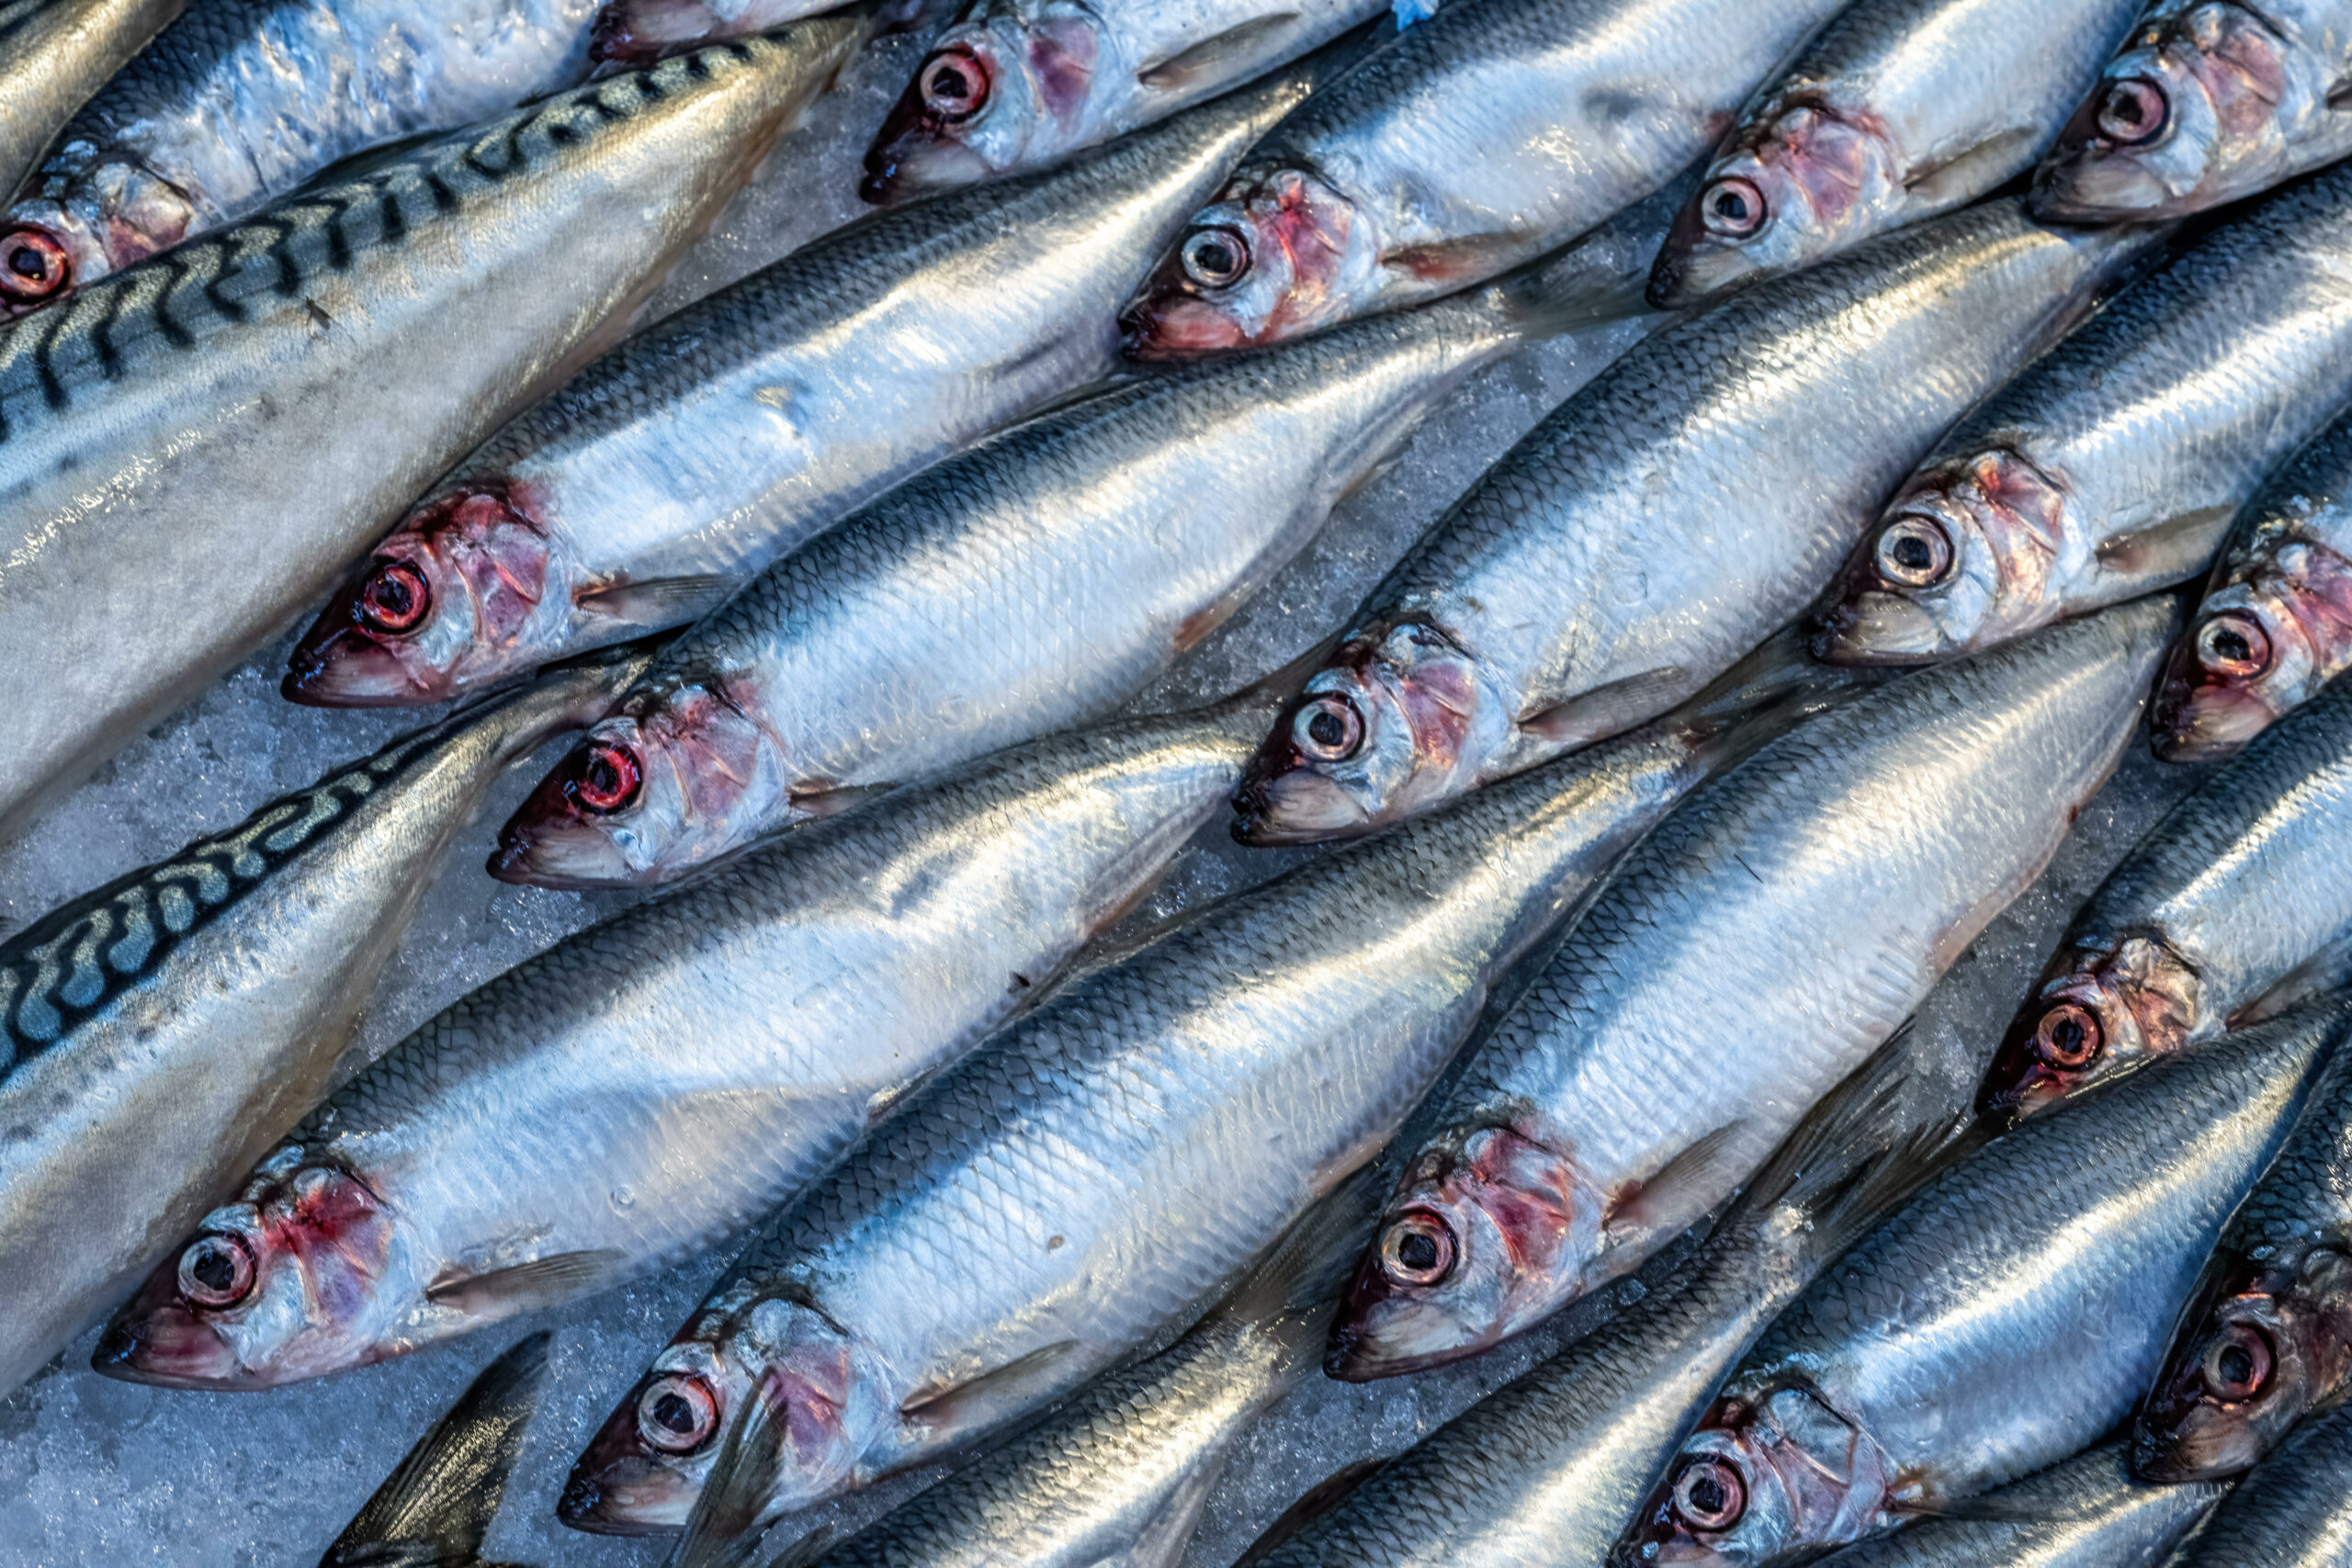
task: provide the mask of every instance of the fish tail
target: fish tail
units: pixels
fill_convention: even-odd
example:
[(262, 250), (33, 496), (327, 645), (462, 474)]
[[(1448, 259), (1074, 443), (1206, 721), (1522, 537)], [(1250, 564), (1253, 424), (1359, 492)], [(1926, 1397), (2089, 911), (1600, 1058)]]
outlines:
[(1246, 1325), (1274, 1337), (1283, 1346), (1283, 1378), (1284, 1384), (1305, 1369), (1319, 1365), (1322, 1349), (1344, 1292), (1371, 1235), (1384, 1195), (1396, 1178), (1396, 1169), (1385, 1160), (1375, 1160), (1348, 1178), (1305, 1213), (1209, 1315), (1209, 1324)]
[(1691, 750), (1693, 767), (1706, 773), (1726, 769), (1773, 740), (1855, 694), (1900, 676), (1903, 671), (1887, 667), (1830, 666), (1813, 660), (1807, 647), (1807, 628), (1800, 622), (1781, 630), (1667, 717), (1666, 723), (1679, 729)]

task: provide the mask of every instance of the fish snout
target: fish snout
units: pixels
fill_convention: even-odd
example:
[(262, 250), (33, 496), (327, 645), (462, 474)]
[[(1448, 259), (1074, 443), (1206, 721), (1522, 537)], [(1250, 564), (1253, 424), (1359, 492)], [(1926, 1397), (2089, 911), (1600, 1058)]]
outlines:
[(642, 826), (650, 815), (645, 799), (648, 755), (635, 723), (625, 719), (599, 726), (568, 752), (504, 825), (488, 865), (490, 875), (508, 883), (567, 889), (630, 886), (655, 879)]
[(974, 183), (998, 172), (971, 141), (991, 118), (1000, 72), (986, 38), (951, 39), (943, 39), (924, 59), (865, 155), (860, 197), (876, 206)]

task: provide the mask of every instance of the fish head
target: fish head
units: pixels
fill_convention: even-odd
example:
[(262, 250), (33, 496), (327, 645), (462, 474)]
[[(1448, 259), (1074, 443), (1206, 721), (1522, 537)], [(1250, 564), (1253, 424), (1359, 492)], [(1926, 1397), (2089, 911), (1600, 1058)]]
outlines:
[(1487, 756), (1499, 742), (1501, 704), (1487, 687), (1471, 658), (1438, 627), (1409, 622), (1349, 638), (1285, 707), (1237, 789), (1235, 838), (1259, 846), (1321, 841), (1372, 832), (1472, 786)]
[(861, 196), (877, 204), (952, 188), (1018, 169), (1039, 166), (1086, 145), (1096, 129), (1092, 97), (1095, 68), (1102, 48), (1099, 18), (1073, 0), (990, 0), (939, 36), (866, 153)]
[(863, 1347), (813, 1308), (748, 1281), (738, 1281), (707, 1302), (617, 1406), (577, 1461), (558, 1503), (559, 1517), (572, 1528), (602, 1534), (639, 1535), (683, 1528), (723, 1450), (725, 1435), (752, 1398), (763, 1399), (782, 1441), (760, 1523), (835, 1495), (857, 1483), (859, 1461), (891, 1426), (895, 1413), (875, 1359)]
[(281, 689), (293, 701), (322, 707), (402, 706), (439, 701), (530, 669), (549, 652), (532, 638), (549, 577), (550, 547), (547, 531), (532, 518), (526, 499), (505, 486), (469, 486), (416, 507), (347, 581), (296, 646)]
[(1741, 146), (1712, 164), (1701, 186), (1678, 214), (1654, 267), (1648, 289), (1650, 303), (1661, 309), (1679, 309), (1737, 284), (1798, 269), (1871, 231), (1888, 201), (1901, 192), (1897, 161), (1888, 138), (1868, 117), (1842, 115), (1825, 106), (1801, 104), (1790, 107), (1740, 138)]
[(273, 1387), (383, 1359), (401, 1303), (421, 1298), (421, 1284), (412, 1291), (410, 1254), (396, 1217), (357, 1175), (290, 1145), (259, 1167), (237, 1200), (209, 1213), (175, 1257), (163, 1264), (109, 1323), (92, 1359), (96, 1371), (127, 1381), (180, 1388), (245, 1391)]
[(1771, 1391), (1758, 1399), (1721, 1398), (1676, 1456), (1618, 1548), (1614, 1560), (1623, 1568), (1685, 1563), (1748, 1564), (1815, 1552), (1867, 1534), (1879, 1521), (1894, 1481), (1890, 1461), (1878, 1445), (1807, 1389), (1790, 1387)]
[(2254, 10), (2222, 0), (2159, 6), (2110, 62), (2036, 173), (2031, 205), (2037, 216), (2063, 220), (2164, 220), (2177, 218), (2252, 193), (2283, 175), (2276, 167), (2292, 122), (2313, 108), (2312, 85), (2298, 81), (2295, 46)]
[(554, 767), (503, 827), (488, 868), (500, 881), (572, 889), (660, 885), (747, 848), (773, 813), (788, 807), (789, 794), (770, 740), (717, 682), (686, 681), (634, 694), (620, 712), (594, 726)]
[(2071, 970), (2050, 981), (2019, 1015), (1996, 1055), (1979, 1093), (1979, 1109), (1992, 1113), (2031, 1114), (2083, 1089), (2159, 1055), (2175, 1052), (2211, 1032), (2202, 1016), (2200, 983), (2197, 973), (2152, 935), (2134, 934), (2110, 943), (2075, 953), (2068, 961)]
[(1377, 242), (1352, 202), (1309, 171), (1280, 168), (1234, 181), (1218, 200), (1201, 209), (1120, 318), (1128, 352), (1137, 358), (1178, 358), (1283, 341), (1351, 316), (1377, 294), (1381, 271)]
[(2335, 1398), (2352, 1368), (2352, 1257), (2335, 1246), (2278, 1249), (2261, 1262), (2224, 1251), (2210, 1263), (2159, 1377), (2139, 1416), (2133, 1434), (2134, 1471), (2147, 1480), (2169, 1483), (2222, 1478), (2245, 1470), (2267, 1455), (2306, 1414)]
[(1538, 1321), (1581, 1293), (1585, 1268), (1601, 1250), (1606, 1201), (1570, 1160), (1507, 1127), (1489, 1126), (1422, 1155), (1388, 1206), (1377, 1238), (1361, 1264), (1334, 1329), (1325, 1370), (1335, 1378), (1356, 1382), (1416, 1371), (1476, 1355)]
[(2059, 611), (2058, 559), (2066, 521), (2065, 493), (2050, 477), (2014, 452), (1996, 448), (1931, 465), (1906, 486), (1857, 551), (1816, 640), (1816, 653), (1832, 662), (1856, 664), (1926, 662), (1964, 655), (2055, 619)]
[(2352, 564), (2331, 550), (2298, 541), (2288, 545), (2246, 581), (2231, 584), (2206, 596), (2191, 628), (2175, 649), (2155, 704), (2154, 726), (2156, 750), (2169, 761), (2202, 761), (2226, 759), (2352, 661)]

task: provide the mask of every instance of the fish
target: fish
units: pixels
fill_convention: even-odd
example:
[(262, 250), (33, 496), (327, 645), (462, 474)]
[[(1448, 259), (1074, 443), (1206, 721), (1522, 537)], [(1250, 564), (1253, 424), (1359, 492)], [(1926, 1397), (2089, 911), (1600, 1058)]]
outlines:
[(2352, 1213), (2352, 1055), (2338, 1054), (2325, 1069), (2297, 1127), (2269, 1169), (2233, 1216), (2181, 1316), (2165, 1359), (2134, 1422), (2132, 1461), (2138, 1474), (2156, 1482), (2201, 1481), (2233, 1475), (2261, 1461), (2299, 1421), (2352, 1390), (2352, 1259), (2346, 1251)]
[[(216, 1389), (269, 1388), (401, 1355), (679, 1263), (742, 1234), (827, 1168), (906, 1095), (1047, 990), (1086, 942), (1136, 900), (1231, 786), (1266, 703), (1247, 697), (1204, 712), (1139, 720), (1031, 743), (786, 838), (668, 898), (631, 908), (559, 943), (457, 1001), (387, 1053), (261, 1156), (113, 1320), (99, 1351), (107, 1371), (130, 1380)], [(203, 1287), (199, 1269), (224, 1249), (235, 1257), (234, 1290)]]
[(1665, 184), (1722, 137), (1736, 107), (1781, 59), (1843, 6), (1835, 0), (1481, 0), (1446, 6), (1400, 34), (1269, 133), (1159, 262), (1123, 317), (1130, 352), (1141, 357), (1187, 357), (1293, 337), (1335, 322), (1435, 298), (1488, 279), (1574, 239)]
[(1242, 841), (1275, 845), (1367, 831), (1657, 716), (1686, 699), (1812, 604), (1858, 536), (1864, 518), (1955, 418), (2080, 318), (2103, 287), (2143, 254), (2147, 238), (2113, 230), (2059, 232), (2030, 223), (2013, 201), (1951, 214), (1726, 299), (1717, 309), (1662, 326), (1547, 416), (1449, 508), (1351, 616), (1336, 647), (1276, 724), (1236, 804)]
[(2352, 1553), (2352, 1506), (2347, 1506), (2342, 1478), (2352, 1462), (2352, 1405), (2342, 1405), (2306, 1423), (2272, 1459), (2251, 1472), (2166, 1562), (2166, 1568), (2325, 1568)]
[(2029, 1115), (2091, 1082), (2272, 1014), (2323, 990), (2352, 983), (2352, 892), (2336, 874), (2339, 844), (2352, 816), (2352, 689), (2330, 688), (2258, 739), (2166, 814), (2121, 861), (2079, 913), (1996, 1051), (1979, 1089), (1978, 1105), (1985, 1113)]
[(2243, 503), (2268, 475), (2352, 399), (2352, 169), (2286, 191), (2203, 238), (2120, 298), (1964, 418), (1895, 493), (1850, 560), (1815, 649), (1826, 660), (1915, 661), (1968, 653), (2058, 619), (2204, 575)]
[(2192, 621), (2168, 668), (2154, 713), (2153, 739), (2156, 753), (2169, 761), (2194, 762), (2224, 760), (2352, 664), (2352, 516), (2341, 501), (2352, 474), (2352, 418), (2339, 418), (2279, 469), (2241, 513), (2235, 532), (2218, 560)]
[(1815, 1101), (1894, 1033), (1987, 922), (2036, 878), (2131, 740), (2174, 613), (2160, 603), (2134, 604), (1923, 680), (1914, 676), (1855, 695), (1711, 783), (1650, 834), (1600, 891), (1525, 994), (1471, 1053), (1407, 1164), (1335, 1329), (1326, 1371), (1349, 1382), (1394, 1376), (1476, 1355), (1637, 1267), (1663, 1244), (1719, 1207)]
[(1782, 73), (1747, 104), (1658, 254), (1646, 295), (1660, 309), (1679, 309), (1730, 288), (1810, 265), (1871, 237), (1968, 204), (2035, 166), (2139, 10), (2137, 0), (2075, 0), (2052, 6), (2018, 0), (1867, 0), (1842, 12), (1800, 50)]
[(2173, 1319), (2230, 1213), (2286, 1138), (2312, 1078), (2345, 1030), (2346, 1009), (2333, 1000), (2151, 1063), (2045, 1116), (2011, 1124), (1957, 1155), (1808, 1287), (1747, 1353), (1637, 1515), (1612, 1561), (1620, 1564), (1757, 1563), (1844, 1544), (1973, 1497), (2074, 1455), (2123, 1422), (2159, 1366)]
[(558, 96), (465, 140), (291, 199), (242, 224), (131, 266), (0, 336), (0, 660), (42, 674), (21, 692), (14, 739), (0, 753), (0, 836), (18, 830), (37, 807), (314, 604), (408, 502), (481, 436), (608, 343), (676, 255), (738, 187), (862, 30), (857, 21), (822, 19), (781, 39), (726, 46)]
[(545, 1378), (550, 1335), (543, 1331), (528, 1336), (492, 1362), (416, 1445), (323, 1555), (319, 1568), (497, 1568), (481, 1557), (483, 1541), (501, 1505)]
[[(0, 943), (0, 1255), (13, 1262), (0, 1286), (0, 1389), (13, 1389), (119, 1301), (266, 1148), (318, 1102), (355, 1034), (362, 1007), (452, 840), (506, 768), (553, 733), (590, 719), (644, 661), (633, 651), (559, 674), (500, 705), (409, 735), (166, 858), (65, 903)], [(199, 1289), (215, 1264), (191, 1259)]]
[(2346, 84), (2352, 68), (2352, 8), (2339, 0), (2293, 0), (2255, 7), (2223, 0), (2152, 0), (2035, 173), (2031, 200), (2038, 214), (2056, 220), (2098, 222), (2179, 218), (2249, 197), (2352, 154), (2352, 120)]
[(759, 835), (837, 807), (835, 800), (1112, 711), (1227, 618), (1467, 376), (1550, 328), (1551, 280), (1586, 276), (1573, 252), (1557, 269), (1245, 358), (1144, 378), (1023, 423), (924, 471), (776, 563), (676, 644), (668, 658), (543, 781), (504, 828), (491, 874), (507, 880), (563, 888), (654, 884), (722, 860)]
[[(1079, 152), (1151, 124), (1307, 51), (1385, 12), (1382, 0), (1202, 0), (1140, 7), (1095, 6), (1085, 0), (968, 0), (926, 52), (865, 154), (860, 193), (870, 203), (890, 202), (1052, 165)], [(1172, 229), (1146, 249), (1156, 257), (1173, 235)], [(1214, 193), (1214, 186), (1184, 207), (1187, 217)]]
[[(838, 9), (842, 0), (601, 0), (589, 22), (586, 52), (600, 69), (640, 67), (682, 51), (753, 37)], [(927, 0), (889, 0), (875, 8), (875, 21), (895, 31), (921, 27)]]
[(774, 1216), (625, 1396), (574, 1468), (559, 1509), (568, 1524), (617, 1534), (678, 1528), (705, 1485), (724, 1432), (753, 1393), (787, 1411), (788, 1453), (765, 1487), (754, 1523), (976, 1444), (1189, 1323), (1315, 1201), (1371, 1162), (1528, 959), (1618, 857), (1704, 776), (1838, 696), (1799, 679), (1764, 686), (1752, 706), (1725, 699), (1208, 906), (1148, 945), (1107, 955), (920, 1092), (823, 1179)]
[(186, 0), (17, 0), (0, 7), (0, 189), (14, 191), (74, 112), (182, 10)]
[(1119, 366), (1114, 314), (1142, 262), (1261, 132), (1317, 79), (1312, 68), (1293, 70), (1046, 175), (943, 197), (854, 224), (628, 339), (490, 438), (414, 504), (344, 584), (292, 653), (284, 690), (293, 701), (329, 705), (408, 705), (483, 689), (548, 660), (698, 618), (775, 559), (899, 481), (997, 428), (1112, 374)]

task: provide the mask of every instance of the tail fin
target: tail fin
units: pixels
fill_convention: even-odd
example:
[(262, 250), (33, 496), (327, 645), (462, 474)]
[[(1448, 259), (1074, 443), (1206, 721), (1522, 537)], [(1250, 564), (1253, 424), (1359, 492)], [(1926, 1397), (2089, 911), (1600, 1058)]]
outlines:
[(1322, 1347), (1346, 1286), (1373, 1233), (1383, 1198), (1396, 1178), (1396, 1168), (1384, 1157), (1355, 1172), (1299, 1218), (1275, 1247), (1205, 1319), (1204, 1324), (1241, 1322), (1256, 1325), (1281, 1338), (1287, 1349), (1286, 1371), (1318, 1363)]
[(1692, 749), (1694, 765), (1710, 772), (1724, 770), (1854, 694), (1903, 677), (1907, 671), (1896, 667), (1829, 666), (1813, 659), (1808, 649), (1808, 626), (1799, 621), (1782, 628), (1690, 699), (1658, 722), (1680, 731)]
[(1652, 310), (1645, 295), (1653, 262), (1677, 213), (1697, 186), (1707, 161), (1703, 156), (1652, 195), (1616, 214), (1586, 235), (1506, 276), (1495, 285), (1495, 297), (1528, 336), (1550, 335), (1645, 316), (1662, 325), (1670, 316)]
[(524, 1339), (488, 1366), (442, 1419), (419, 1441), (322, 1558), (321, 1568), (380, 1560), (385, 1547), (412, 1545), (432, 1549), (437, 1560), (471, 1562), (476, 1558), (500, 1505), (542, 1381), (550, 1335), (543, 1330)]

